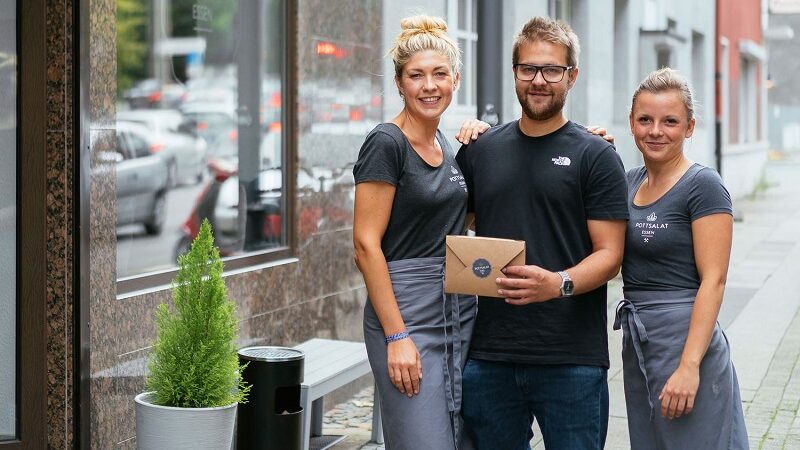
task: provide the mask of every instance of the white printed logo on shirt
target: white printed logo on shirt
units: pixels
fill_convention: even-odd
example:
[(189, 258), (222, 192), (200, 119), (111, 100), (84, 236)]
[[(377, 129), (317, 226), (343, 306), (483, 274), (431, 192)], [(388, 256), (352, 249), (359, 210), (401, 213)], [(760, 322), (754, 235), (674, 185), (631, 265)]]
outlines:
[(569, 166), (571, 163), (571, 159), (568, 157), (562, 156), (560, 156), (556, 158), (552, 158), (554, 165), (565, 166)]
[(649, 243), (651, 239), (656, 237), (657, 230), (662, 229), (668, 229), (669, 223), (657, 223), (658, 217), (654, 211), (645, 217), (646, 222), (635, 222), (634, 227), (641, 230), (641, 236), (644, 243)]
[(448, 179), (452, 182), (458, 182), (459, 186), (464, 189), (465, 192), (467, 192), (467, 188), (465, 180), (463, 176), (464, 175), (460, 175), (458, 169), (457, 170), (452, 164), (450, 169), (453, 176)]

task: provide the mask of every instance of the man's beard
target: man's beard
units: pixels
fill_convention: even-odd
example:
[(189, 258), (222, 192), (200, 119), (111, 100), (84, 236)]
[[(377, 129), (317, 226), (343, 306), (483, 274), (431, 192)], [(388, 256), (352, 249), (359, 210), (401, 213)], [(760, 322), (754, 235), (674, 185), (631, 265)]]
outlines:
[(549, 103), (538, 109), (540, 110), (534, 110), (528, 100), (528, 90), (526, 89), (523, 91), (517, 90), (517, 97), (524, 113), (527, 117), (533, 120), (541, 121), (550, 119), (560, 112), (563, 108), (565, 103), (568, 91), (564, 91), (560, 93), (554, 92)]

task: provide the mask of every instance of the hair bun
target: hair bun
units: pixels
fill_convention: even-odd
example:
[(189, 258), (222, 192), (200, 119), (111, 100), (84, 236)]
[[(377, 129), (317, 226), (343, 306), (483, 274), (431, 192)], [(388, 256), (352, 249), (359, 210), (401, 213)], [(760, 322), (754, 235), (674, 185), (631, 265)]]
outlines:
[(418, 34), (429, 33), (439, 36), (447, 32), (448, 31), (448, 27), (445, 21), (438, 17), (423, 15), (417, 15), (402, 19), (400, 25), (402, 30), (403, 30), (401, 34), (408, 37)]

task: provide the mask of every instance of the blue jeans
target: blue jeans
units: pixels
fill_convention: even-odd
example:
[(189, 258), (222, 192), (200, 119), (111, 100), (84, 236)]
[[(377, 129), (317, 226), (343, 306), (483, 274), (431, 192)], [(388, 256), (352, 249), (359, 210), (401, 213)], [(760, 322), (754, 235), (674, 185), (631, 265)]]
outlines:
[(530, 450), (530, 441), (534, 435), (531, 428), (535, 416), (542, 432), (545, 447), (552, 450), (603, 449), (607, 434), (609, 407), (607, 377), (607, 369), (595, 366), (549, 365), (518, 364), (469, 359), (463, 373), (463, 400), (462, 411), (466, 429), (472, 436), (479, 450)]

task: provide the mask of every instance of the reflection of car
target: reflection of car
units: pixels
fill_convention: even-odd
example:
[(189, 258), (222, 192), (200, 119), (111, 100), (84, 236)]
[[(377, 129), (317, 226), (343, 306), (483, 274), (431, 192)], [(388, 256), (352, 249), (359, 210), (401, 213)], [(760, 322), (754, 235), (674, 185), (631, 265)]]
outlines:
[(236, 101), (236, 87), (238, 82), (235, 76), (231, 75), (222, 75), (224, 76), (192, 78), (186, 82), (186, 93), (184, 100), (184, 104), (199, 103), (210, 103), (234, 105)]
[(186, 91), (184, 87), (179, 84), (162, 84), (158, 79), (145, 79), (139, 81), (131, 88), (124, 93), (124, 97), (128, 104), (132, 109), (161, 107), (172, 108), (176, 107), (186, 98)]
[(152, 154), (140, 138), (124, 127), (117, 129), (117, 153), (113, 156), (116, 163), (117, 225), (122, 225), (134, 223), (143, 223), (147, 234), (159, 234), (163, 228), (166, 211), (167, 167), (162, 159)]
[(159, 106), (161, 99), (161, 85), (159, 81), (155, 79), (145, 79), (139, 81), (132, 87), (124, 93), (124, 97), (131, 108), (149, 108)]
[(168, 186), (173, 187), (180, 182), (198, 182), (202, 180), (205, 168), (206, 144), (204, 140), (196, 138), (188, 133), (181, 133), (172, 130), (177, 128), (181, 120), (180, 114), (173, 110), (137, 110), (135, 111), (122, 111), (117, 114), (117, 129), (124, 129), (138, 140), (145, 141), (139, 145), (145, 145), (149, 152), (157, 155), (166, 162), (168, 174)]
[(236, 141), (238, 124), (236, 112), (232, 106), (224, 104), (212, 103), (188, 103), (183, 105), (181, 109), (184, 119), (181, 129), (187, 131), (191, 130), (195, 135), (202, 138), (207, 142), (209, 155), (219, 155), (218, 149), (223, 149), (229, 147), (230, 143)]

